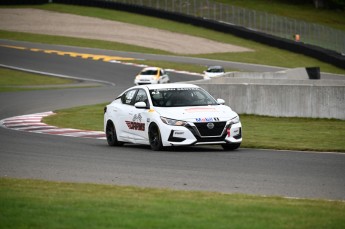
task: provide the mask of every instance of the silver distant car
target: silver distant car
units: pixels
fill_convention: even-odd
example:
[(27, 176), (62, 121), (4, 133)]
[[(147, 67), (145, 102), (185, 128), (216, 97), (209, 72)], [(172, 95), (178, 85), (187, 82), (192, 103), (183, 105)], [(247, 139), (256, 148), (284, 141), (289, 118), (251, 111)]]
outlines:
[(215, 77), (221, 76), (221, 75), (225, 74), (225, 71), (223, 67), (221, 66), (210, 66), (207, 70), (203, 72), (204, 74), (204, 79), (209, 79)]

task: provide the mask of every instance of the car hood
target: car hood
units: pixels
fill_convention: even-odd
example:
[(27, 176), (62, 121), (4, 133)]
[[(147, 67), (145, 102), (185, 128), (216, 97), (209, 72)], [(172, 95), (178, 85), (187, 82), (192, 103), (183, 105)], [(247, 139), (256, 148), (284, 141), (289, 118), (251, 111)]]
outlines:
[(223, 72), (214, 72), (216, 73), (209, 72), (205, 72), (204, 75), (207, 76), (211, 77), (220, 76), (226, 74)]
[(146, 80), (144, 79), (148, 80), (155, 79), (153, 78), (157, 76), (155, 75), (138, 75), (138, 78), (142, 80)]
[(180, 120), (192, 122), (202, 122), (223, 121), (227, 121), (237, 116), (236, 112), (232, 111), (230, 107), (223, 105), (218, 105), (214, 106), (204, 106), (182, 107), (155, 107), (154, 110), (160, 114), (160, 116), (177, 120)]

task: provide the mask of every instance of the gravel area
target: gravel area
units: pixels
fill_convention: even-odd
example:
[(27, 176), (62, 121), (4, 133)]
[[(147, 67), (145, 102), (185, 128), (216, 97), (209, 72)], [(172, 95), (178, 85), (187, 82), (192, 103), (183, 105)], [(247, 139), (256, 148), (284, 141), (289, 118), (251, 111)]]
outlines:
[(182, 34), (170, 32), (153, 28), (118, 22), (77, 15), (54, 12), (36, 9), (24, 9), (20, 8), (10, 9), (4, 8), (0, 10), (0, 30), (35, 33), (40, 34), (57, 35), (71, 37), (76, 37), (111, 41), (140, 46), (163, 50), (178, 54), (201, 54), (212, 53), (235, 52), (241, 52), (254, 51), (243, 47), (217, 42), (211, 40)]

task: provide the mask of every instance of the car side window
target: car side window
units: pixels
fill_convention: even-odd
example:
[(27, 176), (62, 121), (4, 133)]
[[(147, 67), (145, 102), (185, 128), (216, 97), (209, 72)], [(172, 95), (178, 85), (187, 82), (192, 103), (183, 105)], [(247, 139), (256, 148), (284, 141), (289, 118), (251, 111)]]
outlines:
[(137, 94), (135, 100), (134, 104), (135, 103), (140, 102), (145, 102), (147, 106), (148, 104), (148, 97), (145, 91), (145, 90), (140, 89)]
[(131, 105), (132, 103), (132, 101), (137, 90), (131, 90), (126, 92), (121, 96), (121, 100), (123, 104)]

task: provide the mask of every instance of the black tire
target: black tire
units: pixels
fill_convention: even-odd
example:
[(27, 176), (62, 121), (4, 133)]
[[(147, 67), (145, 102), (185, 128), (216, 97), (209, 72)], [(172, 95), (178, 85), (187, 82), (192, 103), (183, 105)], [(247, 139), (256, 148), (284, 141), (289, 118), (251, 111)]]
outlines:
[(224, 150), (228, 151), (232, 151), (238, 149), (240, 147), (241, 143), (234, 143), (232, 144), (223, 144), (222, 146)]
[(149, 142), (152, 150), (156, 151), (160, 151), (163, 150), (164, 146), (163, 148), (161, 136), (159, 128), (156, 124), (151, 124), (149, 128), (149, 134), (148, 132), (149, 138)]
[(122, 146), (123, 144), (123, 142), (118, 141), (117, 138), (116, 130), (114, 124), (112, 122), (108, 122), (106, 128), (106, 138), (109, 146)]

